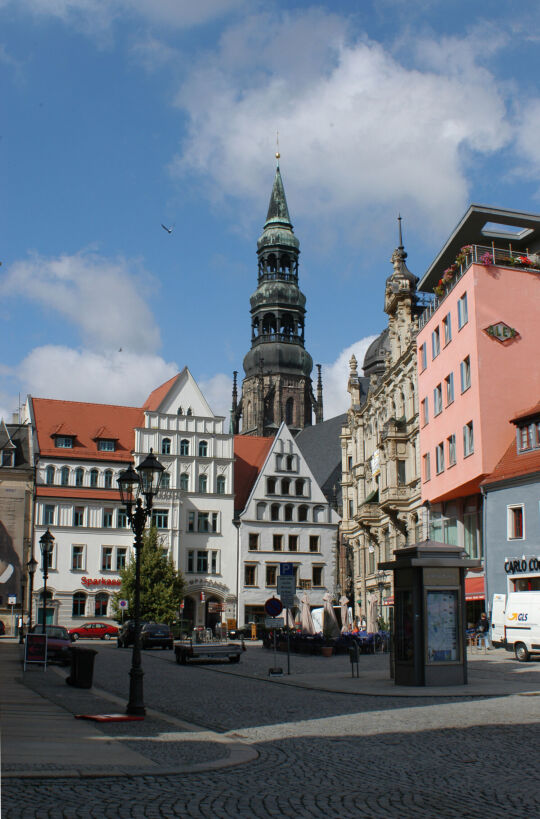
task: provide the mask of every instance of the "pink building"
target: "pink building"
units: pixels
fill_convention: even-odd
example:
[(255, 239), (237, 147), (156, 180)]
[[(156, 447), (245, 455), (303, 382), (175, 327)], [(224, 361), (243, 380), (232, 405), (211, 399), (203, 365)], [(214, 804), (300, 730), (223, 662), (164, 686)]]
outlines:
[(420, 433), (420, 459), (423, 499), (430, 505), (431, 538), (464, 546), (471, 557), (482, 557), (482, 503), (479, 484), (495, 467), (501, 452), (511, 441), (513, 432), (507, 420), (522, 408), (537, 403), (540, 393), (540, 215), (501, 210), (472, 205), (422, 279), (417, 289), (436, 294), (435, 302), (420, 316), (417, 340), (418, 354), (418, 394)]

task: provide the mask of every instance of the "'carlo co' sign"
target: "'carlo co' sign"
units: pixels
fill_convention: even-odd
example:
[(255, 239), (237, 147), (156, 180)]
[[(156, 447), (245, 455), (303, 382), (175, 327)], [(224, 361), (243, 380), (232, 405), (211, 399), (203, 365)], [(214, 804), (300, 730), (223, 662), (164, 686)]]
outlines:
[(540, 557), (532, 557), (528, 558), (524, 557), (520, 559), (509, 559), (505, 561), (504, 566), (505, 572), (508, 574), (513, 574), (529, 572), (540, 572)]

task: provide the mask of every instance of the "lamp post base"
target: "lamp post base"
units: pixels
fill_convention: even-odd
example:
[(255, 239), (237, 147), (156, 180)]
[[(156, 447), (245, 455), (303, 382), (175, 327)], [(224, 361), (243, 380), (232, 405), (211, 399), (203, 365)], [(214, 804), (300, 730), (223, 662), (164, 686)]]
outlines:
[(126, 713), (135, 716), (145, 716), (146, 712), (143, 695), (143, 679), (144, 673), (140, 667), (138, 668), (132, 668), (130, 671), (130, 689), (129, 700), (126, 709)]

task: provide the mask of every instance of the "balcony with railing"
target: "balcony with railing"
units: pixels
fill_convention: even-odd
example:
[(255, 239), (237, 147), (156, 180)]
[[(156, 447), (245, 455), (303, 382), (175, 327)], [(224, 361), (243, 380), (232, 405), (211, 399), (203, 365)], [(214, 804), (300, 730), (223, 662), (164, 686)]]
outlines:
[(540, 254), (528, 254), (518, 251), (513, 251), (511, 247), (503, 248), (497, 248), (493, 245), (489, 246), (475, 245), (469, 245), (460, 252), (455, 263), (444, 271), (438, 285), (434, 288), (435, 296), (433, 300), (419, 316), (419, 329), (423, 328), (465, 274), (472, 264), (524, 270), (535, 272), (540, 275)]

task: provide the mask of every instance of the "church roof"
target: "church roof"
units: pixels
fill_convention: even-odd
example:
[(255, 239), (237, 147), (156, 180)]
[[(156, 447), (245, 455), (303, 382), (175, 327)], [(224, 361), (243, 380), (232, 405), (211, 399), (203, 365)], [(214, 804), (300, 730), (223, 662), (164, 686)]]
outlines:
[(388, 334), (388, 326), (382, 332), (371, 344), (366, 352), (363, 363), (363, 369), (365, 377), (375, 374), (383, 374), (386, 363), (386, 353), (389, 349)]
[(277, 166), (269, 204), (265, 227), (270, 222), (278, 221), (287, 223), (292, 228), (282, 179), (279, 166)]
[(347, 423), (347, 414), (343, 413), (319, 424), (306, 427), (298, 433), (295, 440), (315, 478), (329, 502), (340, 505), (341, 497), (341, 477), (342, 455), (340, 438), (342, 427)]

